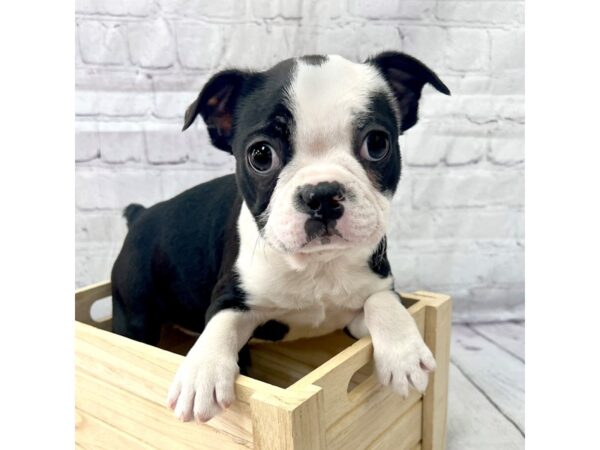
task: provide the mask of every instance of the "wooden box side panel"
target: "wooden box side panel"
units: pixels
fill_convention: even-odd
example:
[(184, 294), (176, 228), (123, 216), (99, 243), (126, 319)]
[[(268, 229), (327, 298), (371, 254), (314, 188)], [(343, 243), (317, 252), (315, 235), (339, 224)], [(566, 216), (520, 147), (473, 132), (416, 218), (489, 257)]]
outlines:
[(236, 391), (237, 401), (226, 411), (208, 424), (180, 423), (164, 404), (168, 387), (177, 368), (182, 360), (181, 356), (76, 322), (76, 406), (78, 421), (76, 432), (76, 442), (86, 442), (103, 428), (106, 433), (102, 434), (109, 444), (115, 439), (126, 440), (135, 443), (164, 443), (159, 448), (197, 448), (199, 442), (206, 442), (206, 448), (253, 448), (253, 434), (249, 400), (256, 391), (285, 396), (287, 391), (241, 375), (236, 381)]

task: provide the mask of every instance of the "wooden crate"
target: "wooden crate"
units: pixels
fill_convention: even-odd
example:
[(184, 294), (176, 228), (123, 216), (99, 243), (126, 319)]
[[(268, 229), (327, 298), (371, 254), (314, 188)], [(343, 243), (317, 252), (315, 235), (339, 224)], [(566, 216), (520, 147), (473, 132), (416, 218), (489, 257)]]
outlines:
[(75, 294), (76, 324), (76, 445), (80, 448), (133, 449), (139, 448), (178, 449), (182, 448), (231, 449), (251, 448), (280, 450), (291, 449), (445, 449), (447, 395), (451, 317), (451, 302), (449, 296), (422, 291), (401, 295), (437, 361), (437, 369), (430, 379), (425, 395), (413, 392), (404, 400), (389, 389), (380, 385), (373, 374), (371, 338), (367, 337), (356, 341), (341, 332), (318, 338), (271, 344), (251, 343), (252, 370), (249, 376), (239, 376), (236, 382), (237, 401), (226, 411), (206, 424), (180, 423), (164, 404), (168, 388), (178, 366), (195, 339), (175, 329), (163, 329), (159, 349), (110, 333), (110, 319), (95, 323), (90, 314), (90, 308), (97, 300), (110, 296), (110, 281), (79, 289)]

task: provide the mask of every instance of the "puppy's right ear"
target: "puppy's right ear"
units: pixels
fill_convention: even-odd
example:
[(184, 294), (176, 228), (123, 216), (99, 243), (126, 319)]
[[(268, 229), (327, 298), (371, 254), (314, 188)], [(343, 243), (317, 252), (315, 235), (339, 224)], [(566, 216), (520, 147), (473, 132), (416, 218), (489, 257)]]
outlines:
[(183, 130), (187, 129), (194, 121), (197, 115), (201, 115), (207, 127), (211, 141), (217, 148), (232, 153), (231, 143), (233, 135), (233, 114), (241, 93), (243, 85), (249, 74), (238, 70), (227, 70), (218, 73), (211, 78), (204, 87), (197, 98), (187, 109), (185, 113)]

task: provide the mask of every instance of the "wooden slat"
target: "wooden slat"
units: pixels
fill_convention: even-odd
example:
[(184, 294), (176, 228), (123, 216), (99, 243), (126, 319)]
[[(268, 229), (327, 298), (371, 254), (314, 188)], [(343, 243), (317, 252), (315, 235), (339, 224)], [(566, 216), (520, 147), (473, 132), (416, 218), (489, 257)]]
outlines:
[(136, 450), (149, 450), (157, 448), (145, 442), (128, 434), (117, 428), (92, 416), (86, 412), (80, 410), (76, 410), (76, 445), (82, 448), (102, 450), (127, 449)]
[(398, 420), (397, 420), (367, 447), (368, 450), (387, 450), (391, 449), (398, 450), (416, 450), (421, 448), (419, 441), (421, 436), (422, 418), (422, 402), (418, 402)]
[[(168, 387), (183, 357), (175, 354), (81, 324), (76, 323), (76, 369), (78, 389), (82, 379), (84, 392), (86, 386), (93, 386), (90, 391), (98, 396), (79, 396), (77, 406), (83, 411), (95, 416), (96, 410), (104, 411), (109, 410), (110, 414), (98, 418), (114, 425), (111, 420), (118, 422), (122, 420), (118, 410), (109, 405), (113, 403), (115, 395), (119, 397), (117, 401), (124, 405), (134, 399), (141, 408), (148, 407), (153, 414), (158, 414), (156, 420), (163, 421), (165, 426), (175, 426), (179, 423), (164, 404)], [(231, 440), (234, 436), (247, 446), (252, 442), (252, 428), (248, 404), (253, 393), (258, 389), (278, 395), (286, 395), (285, 391), (257, 380), (240, 376), (236, 381), (236, 393), (238, 400), (222, 414), (215, 418), (207, 425), (190, 425), (195, 427), (210, 428), (209, 433), (217, 433)], [(143, 433), (143, 429), (130, 424), (130, 433)], [(130, 420), (138, 420), (131, 416)]]
[[(111, 333), (106, 332), (84, 324), (76, 323), (76, 332), (77, 338), (88, 342), (94, 342), (97, 347), (107, 349), (112, 353), (121, 355), (124, 361), (125, 368), (129, 365), (127, 361), (136, 356), (142, 358), (149, 370), (155, 370), (156, 365), (168, 370), (162, 374), (169, 373), (168, 377), (162, 379), (165, 384), (164, 397), (160, 398), (156, 397), (156, 401), (162, 402), (166, 397), (167, 387), (184, 357), (179, 355), (154, 347)], [(256, 390), (269, 391), (276, 395), (285, 395), (285, 390), (245, 376), (239, 376), (236, 381), (236, 397), (243, 402), (248, 403), (251, 396)], [(119, 366), (118, 371), (125, 370)]]
[[(198, 425), (194, 423), (183, 423), (176, 420), (167, 408), (146, 400), (86, 373), (78, 371), (76, 375), (76, 404), (78, 409), (102, 421), (110, 424), (124, 433), (153, 444), (159, 449), (175, 448), (194, 449), (201, 445), (207, 449), (220, 450), (226, 448), (236, 449), (251, 448), (251, 442), (222, 433), (207, 425)], [(82, 441), (84, 437), (76, 436), (77, 440)], [(85, 433), (81, 429), (78, 434)]]
[[(328, 428), (326, 433), (328, 449), (344, 450), (349, 448), (358, 449), (366, 448), (396, 423), (402, 421), (414, 411), (415, 405), (420, 404), (421, 395), (413, 391), (407, 399), (403, 399), (389, 388), (380, 386), (373, 376), (370, 392), (371, 396), (365, 397), (360, 401), (352, 402), (353, 408), (347, 412), (342, 418)], [(421, 439), (421, 421), (422, 409), (418, 406), (418, 419), (405, 419), (417, 425), (414, 431), (415, 440), (408, 436), (407, 446), (402, 448), (411, 448)]]
[(525, 417), (524, 411), (525, 373), (525, 367), (524, 363), (501, 349), (494, 344), (483, 338), (465, 326), (455, 325), (453, 330), (452, 349), (452, 360), (465, 374), (470, 379), (492, 399), (499, 409), (518, 425), (520, 429), (524, 431)]
[(444, 450), (446, 446), (448, 374), (450, 358), (451, 302), (449, 297), (444, 295), (420, 292), (423, 297), (422, 302), (427, 305), (425, 311), (425, 342), (434, 355), (437, 367), (435, 371), (430, 374), (428, 385), (423, 400), (423, 413), (422, 448), (426, 450)]
[(480, 450), (485, 449), (522, 450), (524, 446), (524, 438), (518, 431), (468, 379), (459, 371), (455, 365), (451, 363), (450, 370), (450, 378), (448, 412), (448, 425), (447, 450)]
[(503, 322), (504, 323), (484, 324), (471, 325), (470, 327), (496, 344), (522, 361), (525, 359), (525, 328), (523, 323)]

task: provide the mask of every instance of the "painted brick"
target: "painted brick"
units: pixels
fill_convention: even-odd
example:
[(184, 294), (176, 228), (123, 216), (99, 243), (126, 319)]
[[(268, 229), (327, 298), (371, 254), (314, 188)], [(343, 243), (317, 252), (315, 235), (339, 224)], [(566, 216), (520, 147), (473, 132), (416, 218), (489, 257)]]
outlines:
[(81, 287), (91, 284), (96, 283), (101, 280), (106, 280), (110, 278), (110, 272), (119, 250), (108, 248), (92, 248), (90, 249), (80, 246), (76, 248), (75, 267), (76, 288)]
[(436, 244), (444, 240), (480, 242), (498, 243), (503, 245), (507, 242), (514, 242), (524, 237), (524, 215), (523, 210), (501, 208), (496, 210), (453, 209), (443, 210), (405, 211), (395, 217), (388, 234), (390, 241), (400, 243), (405, 246), (409, 243), (418, 242), (422, 245), (426, 243)]
[(193, 69), (208, 70), (213, 68), (217, 65), (223, 43), (223, 37), (221, 29), (217, 24), (197, 23), (181, 23), (176, 25), (177, 45), (177, 51), (179, 59), (183, 67)]
[(524, 69), (518, 70), (504, 71), (500, 73), (495, 73), (488, 93), (492, 95), (524, 94), (525, 82), (525, 74)]
[(428, 17), (434, 8), (435, 2), (429, 1), (415, 1), (393, 0), (351, 0), (349, 6), (351, 14), (362, 17), (372, 19), (419, 19)]
[(149, 170), (137, 170), (117, 171), (99, 169), (95, 170), (76, 170), (76, 206), (82, 210), (105, 209), (121, 209), (133, 202), (149, 205), (156, 203), (162, 199), (159, 181), (155, 173)]
[(490, 139), (490, 149), (488, 153), (488, 157), (491, 162), (502, 165), (514, 165), (522, 163), (524, 160), (524, 141), (522, 135), (521, 137), (507, 138), (494, 138)]
[(79, 44), (79, 49), (81, 56), (83, 62), (90, 64), (120, 65), (127, 63), (127, 46), (122, 26), (117, 23), (100, 22), (96, 21), (87, 20), (77, 22), (77, 29)]
[(321, 2), (323, 1), (316, 1), (308, 4), (308, 8), (304, 9), (307, 13), (308, 17), (310, 17), (312, 22), (319, 22), (323, 23), (326, 19), (336, 19), (340, 17), (343, 13), (343, 2), (329, 1)]
[[(225, 33), (229, 35), (220, 63), (220, 67), (250, 67), (260, 69), (266, 69), (281, 60), (289, 57), (294, 53), (291, 46), (294, 40), (294, 36), (295, 30), (291, 27), (276, 26), (266, 27), (251, 23), (247, 23), (239, 26), (228, 29)], [(248, 51), (248, 42), (253, 43), (259, 43), (261, 51), (255, 52)]]
[(359, 41), (358, 56), (358, 61), (365, 61), (369, 56), (373, 56), (379, 53), (384, 49), (398, 50), (398, 51), (402, 49), (402, 40), (401, 35), (397, 27), (393, 26), (374, 26), (372, 27), (364, 28), (360, 33), (361, 37)]
[(466, 23), (491, 24), (510, 24), (515, 25), (523, 23), (524, 19), (524, 3), (491, 1), (444, 1), (437, 3), (435, 14), (436, 18), (443, 21)]
[(169, 26), (164, 19), (159, 19), (149, 22), (133, 22), (128, 25), (128, 37), (129, 49), (132, 63), (147, 68), (164, 68), (172, 66), (175, 61), (175, 46), (172, 34)]
[(150, 124), (146, 126), (145, 135), (148, 162), (152, 164), (180, 164), (185, 162), (189, 158), (190, 144), (188, 134), (181, 131), (181, 125), (162, 125)]
[[(302, 17), (302, 12), (303, 0), (282, 0), (280, 6), (281, 13), (282, 17), (289, 19), (298, 19)], [(334, 3), (332, 2), (326, 2), (329, 3)]]
[(170, 198), (188, 189), (206, 181), (231, 173), (231, 171), (224, 168), (222, 169), (214, 169), (208, 170), (198, 169), (194, 170), (190, 169), (180, 170), (167, 170), (161, 171), (161, 177), (162, 189), (166, 198)]
[(416, 263), (416, 255), (402, 253), (400, 250), (388, 245), (388, 260), (390, 264), (394, 278), (394, 284), (398, 290), (405, 290), (410, 289), (414, 286), (416, 286), (416, 275), (415, 271)]
[[(154, 95), (154, 110), (153, 114), (157, 117), (163, 119), (180, 119), (180, 124), (183, 125), (183, 119), (185, 112), (190, 104), (194, 102), (198, 96), (199, 92), (156, 91)], [(199, 116), (197, 120), (203, 120)]]
[(203, 169), (220, 171), (222, 169), (229, 171), (234, 171), (234, 157), (229, 153), (214, 147), (210, 141), (206, 128), (200, 118), (197, 123), (196, 123), (184, 132), (186, 138), (189, 144), (190, 151), (189, 156), (190, 161), (199, 164)]
[(126, 221), (122, 215), (122, 211), (114, 210), (116, 211), (90, 212), (82, 213), (76, 215), (75, 226), (75, 238), (78, 243), (88, 243), (103, 244), (107, 246), (114, 245), (123, 241), (127, 231)]
[(491, 53), (492, 71), (501, 75), (504, 71), (511, 70), (523, 71), (525, 63), (525, 37), (522, 28), (517, 30), (490, 30), (491, 42)]
[(486, 30), (478, 29), (459, 28), (448, 30), (448, 38), (446, 45), (447, 51), (445, 60), (446, 65), (449, 69), (462, 72), (475, 71), (483, 71), (489, 69), (489, 59), (490, 51), (489, 36)]
[(480, 253), (470, 253), (451, 252), (447, 253), (427, 254), (418, 256), (416, 269), (419, 284), (427, 287), (439, 285), (474, 285), (486, 282), (489, 278), (495, 264), (494, 257)]
[(445, 156), (445, 163), (450, 166), (474, 164), (480, 161), (486, 153), (488, 142), (488, 140), (483, 138), (469, 137), (459, 136), (461, 137), (446, 137)]
[(98, 158), (100, 151), (100, 143), (97, 125), (96, 123), (83, 123), (79, 122), (76, 127), (75, 136), (75, 156), (76, 162), (86, 162)]
[(130, 16), (141, 17), (149, 15), (156, 11), (156, 3), (152, 0), (129, 0), (125, 1), (119, 0), (76, 0), (76, 12), (83, 14), (103, 15), (126, 16)]
[(524, 284), (525, 280), (524, 253), (521, 251), (515, 251), (517, 252), (504, 254), (503, 257), (495, 261), (491, 273), (491, 279), (494, 283), (501, 284)]
[(245, 17), (246, 13), (246, 2), (238, 0), (222, 0), (218, 1), (210, 0), (158, 0), (160, 8), (167, 16), (172, 15), (187, 18), (220, 18), (237, 19)]
[(361, 41), (360, 34), (360, 29), (354, 26), (343, 26), (345, 27), (335, 26), (337, 27), (320, 29), (314, 36), (315, 44), (315, 53), (322, 54), (336, 54), (351, 60), (358, 60), (358, 48)]
[(141, 126), (136, 124), (120, 123), (99, 123), (100, 147), (100, 154), (103, 161), (110, 163), (124, 163), (130, 161), (138, 162), (143, 160), (145, 152), (145, 145), (144, 136)]
[(447, 31), (440, 27), (428, 26), (407, 26), (403, 25), (398, 27), (403, 37), (403, 51), (423, 61), (429, 67), (438, 73), (444, 66), (445, 49), (447, 48)]
[(75, 102), (75, 111), (77, 116), (88, 116), (103, 115), (116, 117), (139, 116), (143, 116), (147, 114), (151, 111), (153, 104), (153, 98), (150, 92), (114, 92), (92, 91), (80, 91), (76, 91)]
[(444, 157), (447, 137), (441, 136), (437, 136), (426, 133), (410, 132), (406, 136), (406, 143), (401, 149), (404, 160), (408, 165), (413, 166), (433, 167), (438, 165)]
[(454, 173), (441, 176), (423, 176), (413, 180), (413, 205), (416, 209), (439, 208), (482, 207), (502, 205), (511, 206), (519, 206), (523, 205), (524, 189), (523, 171), (496, 171), (494, 172)]
[(406, 163), (412, 166), (435, 167), (442, 161), (451, 166), (473, 164), (479, 162), (486, 153), (487, 143), (487, 139), (467, 136), (442, 136), (425, 133), (409, 133), (406, 138), (406, 145), (403, 149)]
[[(278, 15), (280, 6), (278, 1), (268, 0), (253, 0), (251, 3), (251, 11), (254, 17), (270, 19), (275, 17)], [(285, 3), (285, 0), (282, 2)]]

